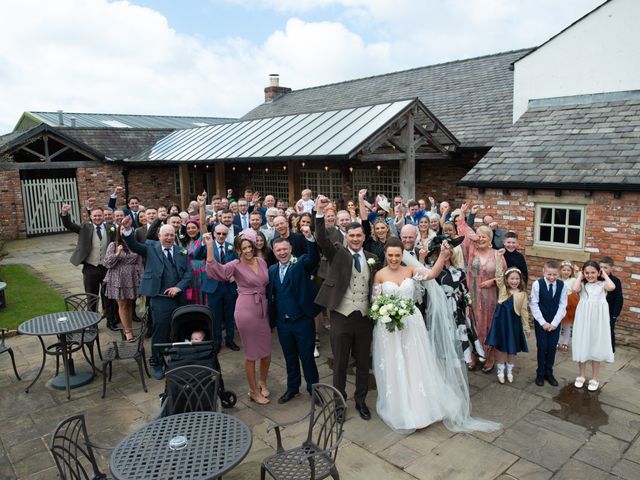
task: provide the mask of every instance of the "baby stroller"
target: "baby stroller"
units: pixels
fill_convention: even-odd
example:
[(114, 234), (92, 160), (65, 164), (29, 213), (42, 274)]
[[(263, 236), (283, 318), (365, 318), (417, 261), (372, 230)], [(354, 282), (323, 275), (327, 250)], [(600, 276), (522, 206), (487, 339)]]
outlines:
[[(167, 364), (167, 376), (173, 370), (194, 365), (208, 368), (220, 372), (220, 367), (213, 340), (213, 319), (209, 308), (201, 305), (186, 305), (176, 309), (172, 315), (170, 329), (170, 339), (172, 343), (160, 344), (155, 345), (165, 357)], [(225, 390), (224, 383), (221, 373), (217, 379), (218, 397), (222, 406), (226, 408), (231, 408), (237, 403), (237, 397), (234, 392)], [(196, 385), (203, 374), (191, 374), (187, 373), (183, 381)], [(204, 332), (204, 341), (198, 342), (190, 342), (191, 334), (198, 329)], [(161, 397), (163, 401), (168, 396), (168, 382), (164, 393)], [(206, 397), (206, 392), (201, 392), (200, 398)]]

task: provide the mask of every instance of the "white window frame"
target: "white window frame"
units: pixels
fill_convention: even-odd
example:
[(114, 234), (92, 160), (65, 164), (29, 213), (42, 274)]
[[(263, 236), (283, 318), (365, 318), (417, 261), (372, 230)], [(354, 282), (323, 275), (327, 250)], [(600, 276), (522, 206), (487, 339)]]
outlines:
[[(324, 195), (333, 200), (338, 200), (342, 198), (344, 187), (344, 177), (339, 169), (331, 169), (327, 170), (302, 168), (300, 171), (300, 182), (301, 190), (308, 189), (312, 190), (314, 199), (319, 194)], [(328, 189), (322, 186), (323, 180), (327, 183)], [(296, 198), (299, 198), (301, 192), (296, 192)]]
[(281, 169), (274, 168), (267, 171), (257, 168), (252, 171), (252, 183), (254, 190), (260, 192), (261, 197), (263, 198), (267, 195), (274, 195), (277, 200), (288, 200), (288, 171)]
[(400, 185), (400, 176), (398, 168), (383, 167), (380, 171), (376, 168), (368, 169), (355, 169), (352, 173), (353, 189), (354, 199), (357, 198), (359, 190), (365, 188), (371, 193), (376, 195), (380, 194), (384, 194), (388, 199), (392, 200), (395, 196), (399, 195)]
[[(572, 249), (584, 249), (584, 243), (585, 225), (586, 209), (584, 205), (546, 203), (545, 203), (536, 204), (534, 231), (534, 244), (540, 246), (548, 246)], [(551, 227), (551, 239), (554, 239), (554, 227), (561, 227), (566, 229), (565, 236), (565, 241), (568, 236), (568, 229), (579, 229), (579, 244), (573, 244), (565, 242), (545, 241), (540, 239), (540, 233), (543, 226)], [(581, 213), (580, 226), (569, 225), (569, 210), (579, 210)], [(552, 209), (552, 219), (551, 223), (541, 223), (542, 211), (546, 207)], [(563, 224), (555, 223), (555, 210), (566, 210), (565, 221)]]

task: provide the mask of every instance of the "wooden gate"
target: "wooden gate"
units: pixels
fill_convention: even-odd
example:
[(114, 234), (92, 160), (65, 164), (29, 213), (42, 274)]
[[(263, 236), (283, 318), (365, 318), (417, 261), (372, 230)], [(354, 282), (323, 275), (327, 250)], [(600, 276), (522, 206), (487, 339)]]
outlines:
[(34, 235), (66, 231), (59, 216), (60, 211), (63, 204), (68, 204), (72, 206), (71, 214), (73, 220), (79, 223), (81, 219), (79, 209), (76, 178), (60, 178), (52, 179), (21, 180), (21, 184), (24, 206), (27, 235)]

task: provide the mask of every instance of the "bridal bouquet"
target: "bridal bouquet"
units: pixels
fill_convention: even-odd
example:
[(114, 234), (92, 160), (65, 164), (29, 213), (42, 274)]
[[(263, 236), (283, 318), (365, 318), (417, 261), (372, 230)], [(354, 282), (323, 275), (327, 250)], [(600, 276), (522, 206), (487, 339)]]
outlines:
[(402, 298), (396, 295), (388, 295), (384, 294), (375, 298), (373, 303), (367, 315), (376, 322), (381, 321), (389, 332), (401, 330), (405, 327), (401, 319), (414, 313), (415, 307), (412, 300)]

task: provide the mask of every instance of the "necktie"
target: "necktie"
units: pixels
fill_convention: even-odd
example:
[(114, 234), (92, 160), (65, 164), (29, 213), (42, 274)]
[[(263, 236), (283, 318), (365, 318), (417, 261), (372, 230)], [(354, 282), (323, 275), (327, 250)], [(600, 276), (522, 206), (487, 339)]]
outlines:
[(354, 266), (358, 272), (361, 272), (361, 267), (359, 259), (360, 259), (360, 254), (358, 253), (354, 253), (353, 256), (354, 262)]
[(102, 235), (101, 226), (96, 226), (96, 233), (100, 241), (101, 239), (102, 241)]
[(415, 258), (415, 251), (413, 250), (410, 251), (411, 256), (414, 256)]
[(172, 253), (170, 248), (166, 248), (163, 250), (165, 250), (167, 258), (171, 264), (172, 262), (173, 264), (173, 258)]
[(243, 215), (242, 218), (242, 223), (243, 229), (247, 229), (248, 228), (247, 219), (245, 215)]
[(225, 263), (225, 259), (224, 244), (220, 245), (220, 251), (219, 249), (220, 255), (220, 263), (223, 264)]
[(284, 279), (288, 265), (286, 264), (280, 264), (279, 272), (279, 276), (281, 283), (285, 280)]
[(554, 284), (552, 283), (550, 283), (549, 286), (549, 293), (552, 298), (554, 294), (554, 290), (553, 288)]

